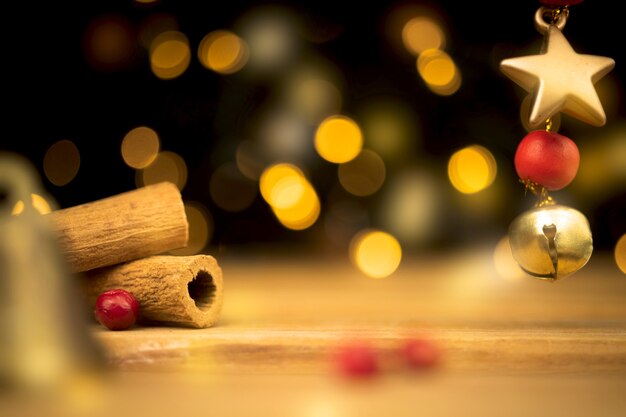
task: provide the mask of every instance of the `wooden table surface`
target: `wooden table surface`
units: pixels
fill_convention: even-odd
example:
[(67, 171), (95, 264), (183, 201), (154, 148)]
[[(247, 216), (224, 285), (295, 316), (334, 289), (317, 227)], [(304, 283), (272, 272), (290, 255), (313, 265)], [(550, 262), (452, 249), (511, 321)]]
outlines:
[[(112, 333), (94, 325), (94, 334), (106, 349), (108, 361), (114, 369), (107, 384), (116, 388), (105, 403), (108, 416), (122, 403), (126, 412), (134, 406), (144, 415), (166, 415), (265, 416), (290, 415), (318, 417), (349, 416), (436, 416), (440, 415), (523, 416), (535, 415), (600, 416), (626, 416), (626, 275), (620, 272), (608, 254), (597, 254), (582, 272), (553, 284), (530, 278), (504, 280), (495, 272), (490, 255), (485, 250), (472, 253), (405, 258), (399, 270), (389, 278), (377, 280), (364, 277), (345, 260), (263, 256), (219, 259), (225, 279), (225, 303), (220, 325), (210, 329), (144, 328)], [(332, 354), (342, 341), (354, 338), (369, 340), (381, 353), (382, 370), (379, 376), (365, 380), (349, 380), (336, 373)], [(396, 349), (410, 335), (426, 335), (442, 348), (442, 365), (430, 372), (412, 372), (397, 361)]]

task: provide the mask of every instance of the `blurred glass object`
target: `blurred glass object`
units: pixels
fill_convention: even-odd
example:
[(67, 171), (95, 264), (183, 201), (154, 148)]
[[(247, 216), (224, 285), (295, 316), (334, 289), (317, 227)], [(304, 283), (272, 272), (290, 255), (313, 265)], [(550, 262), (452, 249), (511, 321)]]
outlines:
[(96, 372), (101, 364), (101, 353), (89, 335), (84, 318), (83, 306), (74, 278), (67, 271), (46, 216), (41, 216), (31, 204), (24, 205), (22, 213), (16, 216), (10, 214), (18, 201), (28, 201), (33, 194), (42, 195), (41, 186), (33, 168), (28, 162), (14, 154), (0, 153), (0, 374), (1, 388), (48, 393), (56, 390), (75, 377)]
[[(41, 195), (32, 193), (31, 196), (31, 201), (32, 207), (37, 213), (42, 214), (47, 214), (52, 211), (51, 207), (47, 200)], [(24, 212), (25, 208), (25, 204), (23, 200), (18, 200), (15, 204), (12, 210), (11, 214), (15, 216), (20, 215)]]

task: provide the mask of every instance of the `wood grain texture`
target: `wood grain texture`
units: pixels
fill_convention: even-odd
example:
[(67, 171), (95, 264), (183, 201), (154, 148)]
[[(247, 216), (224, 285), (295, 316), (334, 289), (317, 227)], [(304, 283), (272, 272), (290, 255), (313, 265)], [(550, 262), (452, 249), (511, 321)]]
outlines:
[(180, 192), (173, 183), (160, 183), (81, 205), (52, 212), (47, 216), (58, 236), (59, 244), (72, 271), (80, 272), (154, 255), (185, 246), (188, 238), (188, 225)]
[(154, 256), (88, 272), (82, 278), (82, 287), (91, 305), (95, 305), (95, 301), (99, 294), (107, 290), (120, 288), (131, 292), (140, 304), (140, 312), (139, 321), (145, 323), (156, 323), (201, 328), (213, 326), (218, 319), (222, 308), (223, 298), (223, 284), (222, 271), (214, 257), (203, 255), (195, 256)]

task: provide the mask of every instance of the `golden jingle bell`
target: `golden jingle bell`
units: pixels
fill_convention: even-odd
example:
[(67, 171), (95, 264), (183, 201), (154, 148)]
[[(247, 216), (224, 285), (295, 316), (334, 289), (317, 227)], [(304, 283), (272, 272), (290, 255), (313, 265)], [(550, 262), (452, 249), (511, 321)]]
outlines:
[(560, 205), (550, 205), (537, 208), (524, 212), (512, 222), (509, 231), (509, 239), (513, 256), (523, 270), (529, 274), (539, 278), (553, 281), (575, 272), (584, 266), (588, 262), (593, 250), (592, 236), (588, 220), (582, 213), (574, 209)]

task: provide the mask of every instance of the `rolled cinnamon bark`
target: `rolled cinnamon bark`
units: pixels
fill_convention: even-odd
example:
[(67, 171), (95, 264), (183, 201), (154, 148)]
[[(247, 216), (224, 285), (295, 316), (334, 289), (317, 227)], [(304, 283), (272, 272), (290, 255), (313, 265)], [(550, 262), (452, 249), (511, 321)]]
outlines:
[(223, 300), (223, 281), (221, 269), (213, 257), (204, 255), (194, 256), (154, 256), (110, 267), (87, 272), (82, 280), (83, 288), (91, 305), (95, 305), (95, 301), (99, 294), (110, 289), (123, 289), (133, 294), (140, 305), (139, 323), (176, 325), (200, 328), (210, 327), (216, 322), (221, 311)]
[(185, 246), (188, 238), (188, 224), (180, 192), (174, 184), (163, 182), (93, 202), (53, 212), (47, 215), (58, 236), (59, 244), (72, 272), (80, 272), (158, 254)]

